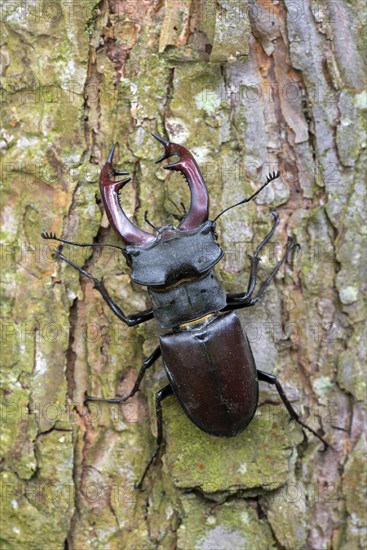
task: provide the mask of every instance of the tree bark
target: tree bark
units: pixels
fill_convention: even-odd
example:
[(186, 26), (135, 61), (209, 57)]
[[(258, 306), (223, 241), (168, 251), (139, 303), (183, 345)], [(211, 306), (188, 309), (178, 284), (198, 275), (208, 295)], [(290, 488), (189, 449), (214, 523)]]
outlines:
[[(362, 210), (364, 201), (363, 168), (366, 159), (363, 6), (359, 0), (321, 3), (230, 0), (117, 0), (25, 3), (19, 0), (5, 3), (2, 14), (4, 131), (1, 137), (3, 190), (2, 479), (3, 548), (214, 549), (359, 549), (367, 546), (364, 487), (365, 355), (363, 292), (366, 266)], [(88, 279), (52, 257), (52, 249), (39, 235), (45, 230), (74, 241), (119, 244), (103, 211), (97, 181), (112, 142), (119, 141), (117, 164), (131, 173), (134, 181), (122, 190), (121, 199), (127, 214), (146, 231), (145, 210), (154, 224), (175, 223), (176, 205), (189, 200), (187, 187), (179, 174), (168, 174), (153, 162), (163, 152), (149, 132), (157, 132), (188, 147), (195, 155), (209, 188), (212, 216), (256, 190), (272, 170), (280, 170), (282, 176), (268, 186), (252, 203), (233, 209), (218, 220), (218, 231), (225, 255), (216, 272), (229, 293), (247, 289), (250, 255), (271, 228), (270, 210), (276, 208), (281, 220), (273, 240), (263, 251), (259, 278), (264, 280), (284, 252), (288, 236), (297, 239), (301, 249), (276, 277), (260, 304), (239, 312), (259, 369), (276, 374), (296, 410), (330, 445), (325, 454), (319, 441), (290, 420), (274, 388), (262, 384), (258, 413), (243, 435), (223, 440), (202, 433), (186, 417), (172, 396), (163, 405), (166, 448), (146, 479), (144, 493), (133, 488), (154, 448), (155, 425), (154, 394), (167, 383), (161, 360), (147, 373), (140, 393), (122, 405), (83, 404), (84, 394), (107, 397), (128, 393), (144, 360), (157, 345), (160, 332), (153, 320), (132, 330), (118, 321)], [(150, 306), (145, 289), (132, 284), (123, 256), (111, 249), (63, 247), (67, 257), (102, 279), (125, 314), (140, 311)]]

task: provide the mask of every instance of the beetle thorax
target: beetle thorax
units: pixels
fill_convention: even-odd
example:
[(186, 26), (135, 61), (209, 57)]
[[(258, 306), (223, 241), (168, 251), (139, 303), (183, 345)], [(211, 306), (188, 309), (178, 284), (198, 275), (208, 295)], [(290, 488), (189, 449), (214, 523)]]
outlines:
[(208, 221), (193, 231), (181, 231), (169, 226), (161, 227), (156, 241), (144, 247), (134, 246), (128, 246), (125, 250), (132, 272), (131, 277), (134, 282), (141, 285), (147, 286), (152, 303), (154, 316), (163, 328), (170, 328), (219, 310), (225, 306), (225, 293), (214, 274), (213, 267), (223, 256), (223, 251), (216, 241), (214, 222)]

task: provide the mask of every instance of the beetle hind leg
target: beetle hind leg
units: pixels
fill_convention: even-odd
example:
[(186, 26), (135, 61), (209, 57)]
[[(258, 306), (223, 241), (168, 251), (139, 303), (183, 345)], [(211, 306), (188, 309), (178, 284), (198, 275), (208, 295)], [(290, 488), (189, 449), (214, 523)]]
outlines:
[(164, 442), (163, 437), (163, 427), (162, 406), (161, 404), (164, 399), (173, 393), (172, 387), (168, 384), (156, 393), (156, 398), (155, 403), (157, 422), (157, 432), (156, 447), (151, 457), (146, 466), (142, 476), (139, 482), (136, 486), (137, 489), (141, 490), (145, 478), (151, 466), (154, 462)]
[(292, 419), (293, 419), (303, 427), (309, 431), (319, 439), (324, 445), (323, 451), (326, 451), (328, 444), (318, 433), (309, 426), (302, 421), (297, 413), (292, 406), (287, 397), (280, 383), (275, 376), (269, 373), (259, 370), (257, 372), (259, 381), (263, 381), (275, 386), (278, 392), (279, 396), (283, 402), (289, 413)]

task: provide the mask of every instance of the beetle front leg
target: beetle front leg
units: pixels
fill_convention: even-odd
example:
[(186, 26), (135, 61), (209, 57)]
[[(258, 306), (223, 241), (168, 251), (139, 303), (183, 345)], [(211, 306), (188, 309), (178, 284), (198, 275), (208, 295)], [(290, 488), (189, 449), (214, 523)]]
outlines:
[(250, 256), (251, 263), (250, 276), (247, 290), (245, 293), (231, 294), (227, 295), (227, 304), (238, 302), (239, 300), (246, 301), (251, 298), (255, 288), (256, 284), (257, 277), (258, 267), (260, 261), (259, 254), (264, 246), (267, 244), (273, 235), (279, 223), (279, 216), (276, 211), (271, 211), (271, 213), (274, 218), (273, 226), (262, 242), (258, 246), (254, 254)]
[(149, 469), (155, 460), (159, 452), (163, 442), (163, 427), (162, 406), (161, 404), (164, 399), (173, 393), (172, 387), (168, 384), (156, 393), (156, 401), (155, 405), (156, 409), (157, 425), (157, 431), (156, 448), (147, 464), (143, 474), (139, 482), (136, 486), (137, 489), (141, 490), (144, 480)]
[(130, 398), (138, 391), (141, 382), (147, 369), (150, 368), (161, 355), (161, 350), (159, 345), (148, 358), (144, 361), (143, 365), (139, 371), (136, 381), (132, 389), (128, 395), (124, 397), (111, 399), (100, 398), (96, 397), (90, 396), (86, 394), (85, 402), (91, 401), (96, 402), (115, 403), (119, 403), (127, 401)]
[(275, 386), (277, 390), (280, 397), (288, 411), (291, 417), (304, 428), (308, 430), (316, 436), (324, 445), (323, 451), (325, 451), (329, 445), (317, 432), (307, 425), (302, 421), (297, 413), (292, 406), (287, 397), (281, 385), (275, 376), (269, 373), (263, 371), (257, 370), (258, 377), (259, 381), (263, 381)]
[(126, 316), (117, 304), (114, 303), (109, 294), (102, 281), (95, 278), (94, 276), (75, 264), (61, 253), (61, 248), (60, 246), (54, 256), (64, 261), (76, 269), (80, 273), (93, 281), (95, 289), (99, 291), (105, 301), (113, 313), (122, 321), (129, 326), (134, 326), (149, 320), (153, 318), (153, 314), (152, 310), (148, 310), (131, 315)]
[[(287, 259), (293, 250), (300, 247), (300, 245), (292, 240), (290, 240), (285, 253), (281, 259), (268, 277), (262, 283), (258, 292), (255, 297), (252, 297), (253, 289), (250, 294), (237, 295), (229, 294), (227, 296), (227, 306), (221, 311), (227, 311), (236, 309), (240, 309), (246, 307), (250, 307), (256, 304), (262, 297), (265, 291), (272, 281), (278, 272), (280, 268)], [(251, 283), (251, 276), (250, 281)]]
[(298, 248), (301, 248), (299, 244), (290, 239), (290, 240), (285, 253), (272, 272), (265, 281), (263, 281), (258, 292), (256, 296), (252, 298), (251, 296), (244, 305), (244, 307), (248, 307), (253, 305), (259, 301), (262, 297), (266, 289), (270, 284), (278, 272), (280, 268), (287, 259), (291, 252)]

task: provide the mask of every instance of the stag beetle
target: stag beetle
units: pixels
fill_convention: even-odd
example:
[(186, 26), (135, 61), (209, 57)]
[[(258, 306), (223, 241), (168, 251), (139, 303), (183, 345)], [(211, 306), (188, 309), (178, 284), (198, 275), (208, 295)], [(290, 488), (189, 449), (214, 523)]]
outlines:
[(137, 486), (141, 488), (148, 470), (158, 454), (163, 441), (162, 401), (173, 392), (190, 420), (206, 433), (221, 437), (231, 437), (240, 434), (248, 425), (256, 412), (258, 400), (258, 381), (264, 381), (275, 386), (291, 417), (321, 440), (327, 446), (323, 438), (301, 420), (289, 401), (275, 376), (256, 369), (249, 341), (234, 310), (253, 306), (258, 302), (283, 263), (298, 245), (291, 239), (282, 258), (254, 295), (261, 250), (272, 237), (279, 222), (279, 216), (273, 211), (273, 226), (252, 256), (248, 287), (244, 293), (227, 294), (216, 278), (213, 269), (223, 256), (223, 251), (217, 242), (215, 228), (216, 220), (229, 209), (252, 200), (272, 181), (280, 175), (274, 171), (255, 193), (222, 211), (213, 221), (209, 220), (209, 198), (207, 188), (198, 166), (191, 152), (181, 145), (170, 142), (156, 134), (151, 134), (164, 146), (165, 152), (156, 162), (160, 162), (173, 156), (178, 156), (179, 161), (163, 166), (168, 170), (180, 171), (185, 177), (191, 193), (191, 206), (175, 229), (172, 224), (154, 227), (155, 233), (146, 232), (135, 226), (126, 216), (120, 202), (119, 192), (132, 178), (114, 181), (115, 176), (128, 174), (113, 167), (114, 145), (100, 174), (100, 191), (109, 222), (126, 246), (77, 243), (59, 238), (54, 234), (42, 233), (42, 237), (77, 246), (112, 246), (121, 250), (131, 270), (131, 279), (136, 283), (147, 287), (152, 306), (150, 310), (127, 316), (112, 300), (103, 283), (65, 257), (60, 244), (55, 256), (63, 260), (93, 281), (94, 285), (115, 315), (130, 327), (155, 318), (161, 327), (170, 331), (160, 337), (160, 344), (144, 362), (131, 392), (125, 397), (108, 399), (86, 396), (86, 401), (121, 403), (133, 396), (138, 390), (145, 373), (161, 355), (169, 383), (156, 393), (157, 438), (156, 447)]

